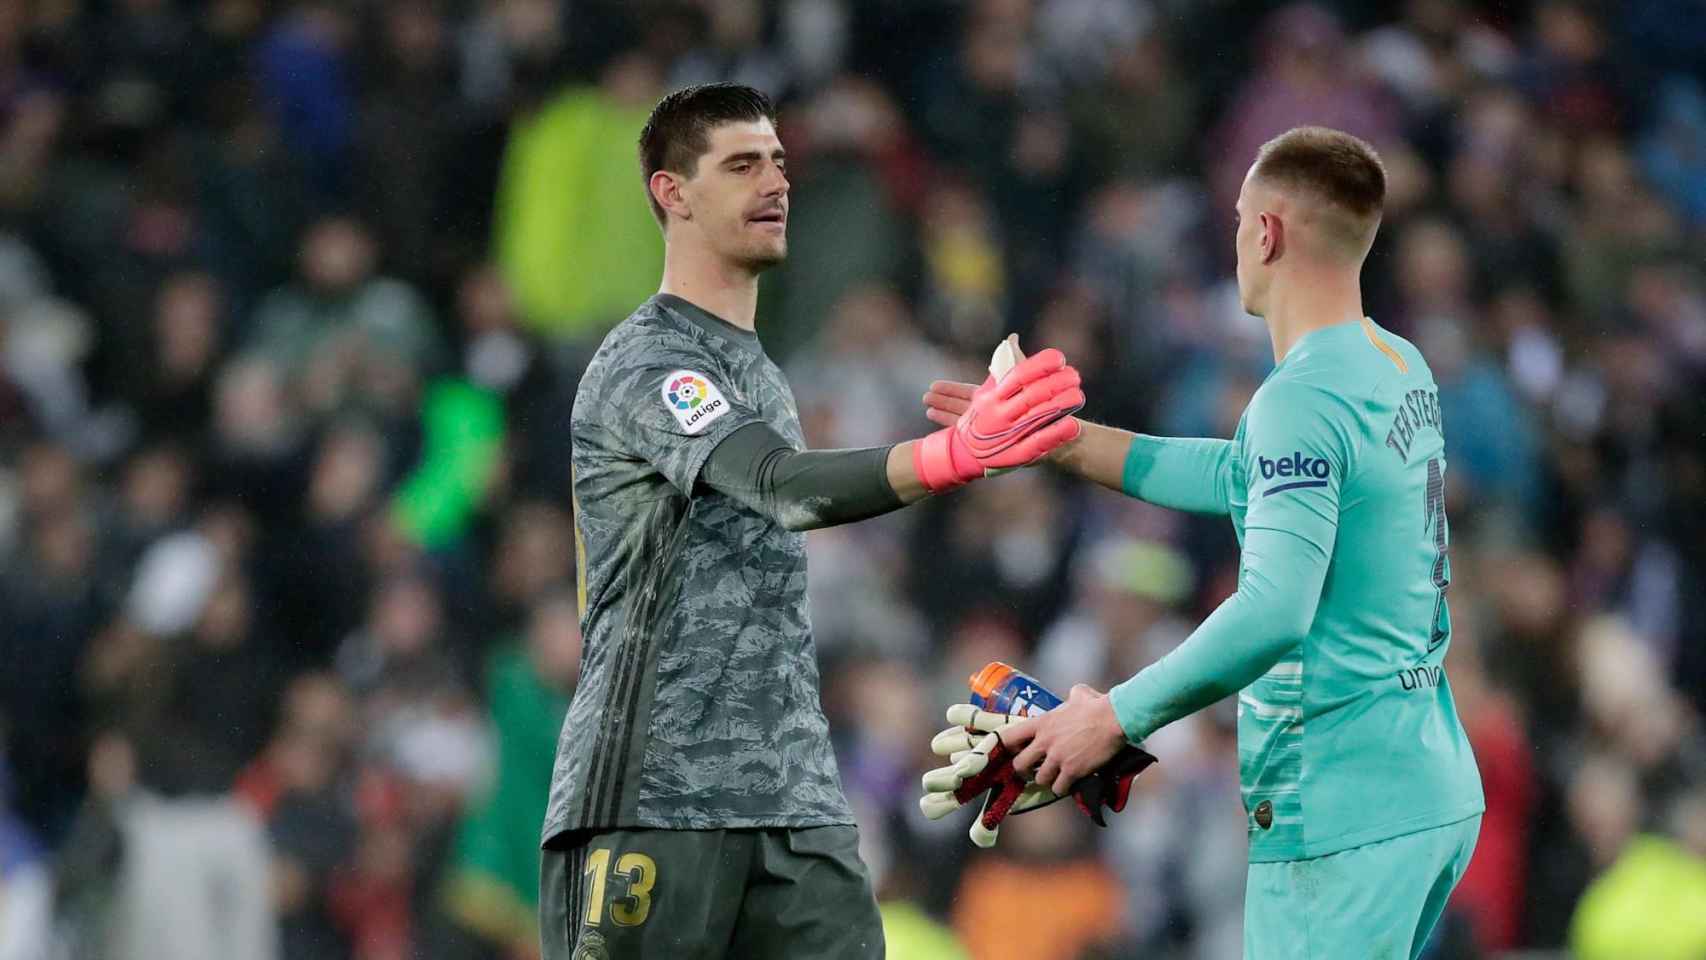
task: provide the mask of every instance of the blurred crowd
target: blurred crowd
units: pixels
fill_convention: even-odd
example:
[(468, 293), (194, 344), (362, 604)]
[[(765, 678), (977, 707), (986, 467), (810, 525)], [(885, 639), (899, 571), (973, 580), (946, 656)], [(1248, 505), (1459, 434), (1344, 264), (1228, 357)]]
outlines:
[[(1090, 417), (1150, 433), (1225, 437), (1273, 360), (1264, 326), (1239, 311), (1231, 271), (1231, 203), (1256, 146), (1299, 122), (1347, 128), (1380, 148), (1390, 176), (1386, 218), (1365, 275), (1368, 312), (1421, 347), (1437, 376), (1448, 444), (1454, 640), (1448, 675), (1479, 759), (1489, 801), (1478, 850), (1430, 955), (1447, 959), (1570, 947), (1581, 960), (1706, 957), (1706, 260), (1706, 9), (1693, 0), (1421, 0), (1276, 4), (1244, 0), (0, 0), (0, 960), (472, 960), (534, 957), (537, 843), (555, 739), (579, 669), (567, 419), (579, 371), (603, 333), (656, 288), (662, 252), (634, 160), (637, 129), (660, 94), (693, 81), (742, 80), (778, 99), (793, 185), (790, 261), (764, 279), (759, 333), (790, 375), (813, 446), (864, 446), (920, 435), (922, 389), (936, 376), (973, 377), (1002, 333), (1063, 349), (1085, 374)], [(827, 708), (897, 958), (1189, 958), (1239, 957), (1245, 841), (1230, 704), (1161, 730), (1130, 809), (1101, 831), (1064, 803), (1010, 822), (996, 851), (972, 852), (962, 819), (926, 823), (915, 805), (930, 736), (977, 666), (1003, 658), (1055, 685), (1111, 685), (1165, 653), (1234, 586), (1237, 554), (1228, 522), (1164, 512), (1034, 469), (876, 521), (810, 535), (811, 589)]]

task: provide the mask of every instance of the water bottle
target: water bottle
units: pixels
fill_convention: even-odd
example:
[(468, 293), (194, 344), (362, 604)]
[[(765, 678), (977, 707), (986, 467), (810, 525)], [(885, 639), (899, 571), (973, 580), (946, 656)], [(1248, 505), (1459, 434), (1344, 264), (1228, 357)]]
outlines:
[(988, 712), (1026, 717), (1038, 715), (1059, 706), (1063, 701), (1034, 678), (1003, 662), (992, 661), (970, 678), (971, 703)]

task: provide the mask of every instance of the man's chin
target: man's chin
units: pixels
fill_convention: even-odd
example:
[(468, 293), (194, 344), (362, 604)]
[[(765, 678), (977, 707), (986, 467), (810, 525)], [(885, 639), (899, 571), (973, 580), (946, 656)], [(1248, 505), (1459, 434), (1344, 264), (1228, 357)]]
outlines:
[(760, 273), (784, 262), (787, 255), (787, 249), (785, 244), (774, 248), (752, 251), (743, 261), (747, 269), (754, 273)]

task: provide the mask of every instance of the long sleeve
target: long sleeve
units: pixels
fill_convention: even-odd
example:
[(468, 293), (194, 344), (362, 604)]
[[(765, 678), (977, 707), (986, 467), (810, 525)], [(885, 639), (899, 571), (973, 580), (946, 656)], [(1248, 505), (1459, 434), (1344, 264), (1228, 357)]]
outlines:
[(1160, 506), (1189, 512), (1224, 515), (1229, 512), (1232, 471), (1232, 442), (1224, 440), (1203, 438), (1164, 438), (1138, 434), (1133, 438), (1124, 463), (1121, 488), (1128, 495)]
[[(1238, 587), (1179, 647), (1111, 692), (1116, 712), (1129, 738), (1138, 741), (1165, 725), (1248, 686), (1306, 638), (1313, 623), (1330, 564), (1338, 529), (1341, 489), (1356, 449), (1348, 412), (1336, 398), (1305, 384), (1283, 381), (1266, 385), (1249, 407), (1244, 440), (1249, 495)], [(1191, 455), (1206, 465), (1215, 459), (1203, 450)], [(1205, 467), (1197, 472), (1205, 489), (1211, 475)], [(1181, 465), (1167, 468), (1182, 476), (1192, 471)]]
[(1116, 713), (1129, 739), (1136, 743), (1167, 724), (1241, 690), (1262, 675), (1306, 636), (1314, 617), (1329, 559), (1314, 543), (1286, 531), (1261, 529), (1249, 531), (1244, 547), (1238, 590), (1218, 607), (1179, 647), (1111, 692)]
[(816, 529), (870, 518), (904, 506), (889, 482), (886, 468), (890, 447), (838, 450), (800, 451), (793, 449), (781, 436), (762, 423), (750, 423), (738, 429), (717, 446), (706, 462), (700, 478), (706, 485), (736, 499), (792, 531)]

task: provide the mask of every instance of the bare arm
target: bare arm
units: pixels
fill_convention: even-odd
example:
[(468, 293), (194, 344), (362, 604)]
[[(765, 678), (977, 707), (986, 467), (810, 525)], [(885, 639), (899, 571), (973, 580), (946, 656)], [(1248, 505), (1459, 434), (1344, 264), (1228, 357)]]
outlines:
[(1050, 458), (1051, 462), (1062, 469), (1114, 491), (1124, 493), (1123, 480), (1126, 460), (1137, 434), (1114, 427), (1084, 421), (1082, 432), (1078, 439), (1059, 448)]

